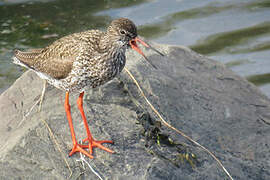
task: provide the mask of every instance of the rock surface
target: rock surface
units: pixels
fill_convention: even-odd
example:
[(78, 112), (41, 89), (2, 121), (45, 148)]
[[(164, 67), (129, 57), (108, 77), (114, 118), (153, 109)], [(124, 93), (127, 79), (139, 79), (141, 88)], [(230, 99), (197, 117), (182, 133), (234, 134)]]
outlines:
[[(147, 55), (159, 69), (154, 69), (142, 60), (141, 56), (129, 51), (127, 57), (127, 67), (137, 79), (149, 99), (165, 119), (175, 127), (181, 130), (206, 147), (218, 157), (234, 178), (240, 180), (254, 179), (267, 180), (270, 176), (270, 100), (253, 85), (226, 68), (221, 64), (198, 54), (186, 48), (178, 46), (157, 45), (155, 46), (167, 56), (163, 57), (144, 49)], [(115, 151), (113, 155), (98, 149), (94, 150), (94, 160), (86, 159), (104, 179), (199, 179), (227, 179), (226, 175), (212, 158), (207, 153), (193, 145), (176, 133), (163, 126), (157, 130), (160, 134), (168, 134), (172, 140), (181, 144), (176, 146), (165, 144), (151, 136), (147, 138), (142, 135), (143, 126), (151, 130), (151, 125), (143, 125), (138, 122), (143, 118), (142, 112), (150, 114), (150, 119), (158, 122), (158, 118), (140, 95), (138, 89), (126, 73), (122, 72), (121, 76), (100, 88), (86, 92), (84, 109), (89, 122), (92, 133), (96, 139), (112, 139), (116, 144), (107, 146)], [(41, 113), (37, 111), (37, 106), (33, 106), (41, 94), (43, 81), (33, 72), (29, 71), (24, 74), (6, 91), (0, 95), (0, 170), (0, 179), (98, 179), (96, 175), (84, 164), (76, 160), (80, 158), (79, 154), (67, 157), (72, 145), (70, 133), (64, 110), (64, 93), (50, 86), (47, 87)], [(72, 94), (70, 101), (77, 139), (83, 139), (86, 135), (76, 103), (77, 94)], [(48, 130), (42, 120), (46, 120), (55, 136), (73, 173), (70, 178), (70, 172), (62, 156)], [(140, 103), (139, 107), (134, 103), (135, 99)], [(124, 87), (128, 87), (128, 92)]]

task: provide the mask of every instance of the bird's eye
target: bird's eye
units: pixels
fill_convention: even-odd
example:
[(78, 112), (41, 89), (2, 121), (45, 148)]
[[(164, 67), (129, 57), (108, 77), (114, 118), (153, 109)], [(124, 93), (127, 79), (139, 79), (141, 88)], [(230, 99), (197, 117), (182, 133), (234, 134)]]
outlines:
[(119, 32), (123, 35), (127, 33), (123, 30), (122, 30)]

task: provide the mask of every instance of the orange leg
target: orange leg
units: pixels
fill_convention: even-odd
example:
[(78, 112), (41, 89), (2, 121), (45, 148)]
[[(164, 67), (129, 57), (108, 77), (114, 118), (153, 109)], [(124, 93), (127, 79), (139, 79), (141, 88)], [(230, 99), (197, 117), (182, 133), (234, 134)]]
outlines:
[(73, 144), (73, 146), (72, 150), (69, 154), (69, 156), (73, 155), (76, 152), (80, 152), (89, 157), (89, 158), (93, 158), (93, 156), (83, 149), (83, 147), (77, 143), (77, 142), (74, 129), (72, 121), (71, 113), (70, 109), (69, 100), (69, 92), (66, 92), (65, 104), (65, 108), (67, 116), (68, 121), (70, 128)]
[(83, 140), (84, 142), (88, 141), (88, 145), (82, 145), (83, 148), (89, 148), (89, 151), (91, 155), (93, 151), (94, 146), (95, 147), (97, 147), (106, 151), (110, 153), (114, 153), (115, 152), (111, 150), (102, 145), (102, 143), (113, 143), (113, 141), (108, 140), (104, 140), (98, 141), (94, 140), (89, 129), (89, 128), (83, 108), (83, 100), (84, 92), (81, 92), (77, 101), (77, 104), (81, 114), (83, 120), (87, 135), (87, 138)]

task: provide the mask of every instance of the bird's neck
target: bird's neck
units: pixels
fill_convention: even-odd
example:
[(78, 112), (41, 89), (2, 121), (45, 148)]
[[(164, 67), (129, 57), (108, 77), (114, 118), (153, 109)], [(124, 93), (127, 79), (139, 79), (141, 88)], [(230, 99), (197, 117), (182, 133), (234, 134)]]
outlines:
[(123, 42), (118, 39), (118, 37), (109, 35), (110, 34), (104, 33), (103, 37), (102, 35), (100, 39), (99, 47), (101, 51), (106, 51), (116, 49), (114, 50), (121, 49), (126, 49), (127, 47), (127, 45)]

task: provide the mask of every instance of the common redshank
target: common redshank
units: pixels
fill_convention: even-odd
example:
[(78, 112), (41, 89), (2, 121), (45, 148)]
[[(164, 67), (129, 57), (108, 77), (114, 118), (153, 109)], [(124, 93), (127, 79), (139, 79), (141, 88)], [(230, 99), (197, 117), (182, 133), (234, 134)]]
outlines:
[[(66, 92), (64, 105), (71, 133), (73, 143), (73, 147), (69, 155), (70, 156), (76, 152), (80, 152), (92, 159), (93, 148), (97, 147), (111, 153), (115, 152), (102, 145), (104, 143), (113, 143), (113, 141), (107, 140), (98, 141), (93, 138), (89, 129), (83, 107), (83, 98), (85, 89), (89, 87), (94, 88), (103, 84), (111, 80), (123, 70), (126, 60), (125, 53), (127, 48), (131, 47), (147, 59), (143, 53), (138, 47), (136, 42), (138, 42), (145, 46), (154, 50), (159, 53), (158, 51), (137, 37), (137, 29), (135, 25), (131, 20), (124, 18), (120, 18), (112, 21), (106, 32), (104, 32), (97, 30), (89, 30), (84, 32), (76, 33), (60, 38), (45, 48), (29, 50), (24, 52), (15, 49), (13, 60), (14, 63), (32, 70), (38, 74), (40, 78), (44, 79), (52, 85)], [(77, 100), (77, 104), (83, 120), (87, 135), (82, 144), (77, 143), (71, 115), (69, 100), (69, 92), (79, 92), (80, 94)], [(84, 150), (89, 148), (89, 151)]]

